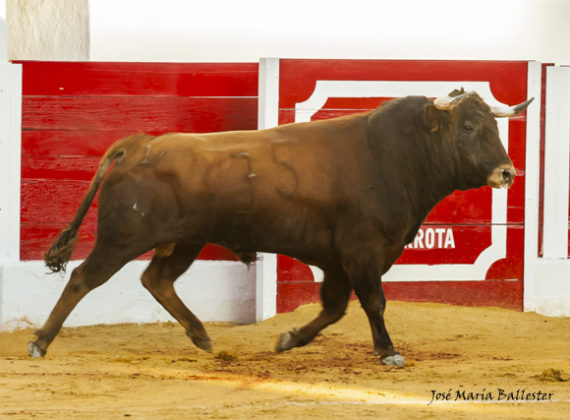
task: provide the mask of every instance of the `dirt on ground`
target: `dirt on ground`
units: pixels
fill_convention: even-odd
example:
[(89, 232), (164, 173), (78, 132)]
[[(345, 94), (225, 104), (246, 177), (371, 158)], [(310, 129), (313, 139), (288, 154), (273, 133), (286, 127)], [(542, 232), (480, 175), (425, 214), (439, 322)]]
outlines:
[(408, 362), (404, 368), (383, 366), (373, 354), (368, 322), (358, 303), (352, 302), (346, 315), (341, 321), (325, 330), (308, 346), (277, 354), (272, 351), (280, 333), (305, 323), (318, 313), (320, 305), (311, 304), (254, 325), (206, 323), (215, 350), (209, 354), (195, 348), (177, 323), (108, 325), (63, 329), (42, 360), (27, 357), (27, 342), (33, 338), (32, 329), (0, 333), (0, 418), (17, 419), (116, 419), (123, 418), (146, 419), (322, 419), (341, 418), (440, 419), (444, 418), (507, 419), (566, 419), (570, 410), (570, 318), (555, 318), (494, 308), (453, 307), (440, 304), (389, 302), (386, 315), (388, 329), (396, 346)]

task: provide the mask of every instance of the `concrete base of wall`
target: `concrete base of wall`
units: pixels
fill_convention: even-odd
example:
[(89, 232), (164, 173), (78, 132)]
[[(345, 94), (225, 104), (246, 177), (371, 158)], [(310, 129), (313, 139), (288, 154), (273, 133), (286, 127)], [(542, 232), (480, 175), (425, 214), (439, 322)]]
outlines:
[[(178, 294), (191, 310), (203, 321), (219, 321), (234, 322), (243, 324), (255, 322), (256, 313), (255, 302), (255, 267), (249, 268), (240, 262), (220, 261), (196, 261), (191, 268), (178, 279), (175, 285)], [(49, 274), (42, 261), (7, 263), (0, 267), (0, 330), (6, 331), (21, 328), (42, 326), (60, 295), (72, 271), (81, 262), (77, 261), (69, 263), (66, 275)], [(141, 284), (140, 278), (149, 261), (133, 261), (125, 266), (106, 283), (86, 296), (75, 309), (65, 323), (66, 327), (98, 324), (163, 322), (173, 320)]]
[(570, 307), (568, 303), (570, 300), (570, 261), (563, 259), (547, 259), (539, 258), (535, 263), (533, 280), (534, 282), (534, 293), (532, 298), (525, 302), (525, 310), (532, 311), (549, 316), (570, 316)]

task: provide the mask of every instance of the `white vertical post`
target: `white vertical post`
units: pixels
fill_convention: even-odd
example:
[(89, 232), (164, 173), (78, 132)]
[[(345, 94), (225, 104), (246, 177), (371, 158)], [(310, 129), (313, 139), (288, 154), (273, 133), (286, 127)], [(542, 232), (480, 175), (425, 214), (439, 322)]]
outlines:
[(259, 98), (258, 107), (258, 129), (272, 128), (278, 125), (279, 103), (279, 58), (261, 58), (259, 66), (259, 90), (258, 94)]
[(535, 97), (534, 101), (527, 110), (526, 137), (525, 184), (524, 253), (524, 265), (523, 310), (528, 311), (536, 311), (536, 300), (535, 267), (538, 255), (539, 208), (540, 178), (540, 144), (542, 77), (542, 63), (536, 62), (528, 62), (527, 97)]
[(4, 312), (3, 297), (5, 268), (7, 264), (19, 262), (20, 232), (20, 190), (21, 142), (22, 65), (8, 63), (6, 55), (7, 47), (7, 30), (5, 20), (0, 16), (0, 192), (0, 325), (2, 325)]
[(569, 175), (570, 147), (570, 67), (548, 67), (547, 72), (545, 139), (544, 186), (544, 207), (543, 254), (544, 258), (566, 259), (568, 255)]
[[(261, 58), (259, 65), (258, 116), (258, 128), (263, 129), (270, 128), (278, 125), (279, 87), (279, 59), (275, 58)], [(275, 254), (262, 253), (256, 265), (256, 320), (261, 321), (270, 318), (276, 314), (277, 279), (277, 258)]]
[[(547, 67), (545, 119), (544, 200), (543, 256), (539, 258), (537, 249), (538, 235), (539, 185), (540, 153), (539, 132), (540, 124), (539, 115), (530, 106), (527, 112), (526, 182), (525, 193), (525, 257), (524, 280), (524, 311), (532, 311), (551, 316), (570, 316), (570, 281), (570, 261), (568, 257), (568, 221), (570, 136), (570, 68)], [(540, 97), (541, 88), (538, 77), (532, 77), (529, 65), (529, 96)]]
[[(22, 69), (21, 65), (12, 64), (5, 61), (0, 61), (0, 191), (3, 191), (0, 195), (0, 262), (19, 260), (20, 200), (20, 174), (21, 152), (21, 117), (22, 85)], [(0, 27), (5, 27), (5, 23), (0, 17)], [(6, 39), (0, 39), (0, 44), (6, 44)]]

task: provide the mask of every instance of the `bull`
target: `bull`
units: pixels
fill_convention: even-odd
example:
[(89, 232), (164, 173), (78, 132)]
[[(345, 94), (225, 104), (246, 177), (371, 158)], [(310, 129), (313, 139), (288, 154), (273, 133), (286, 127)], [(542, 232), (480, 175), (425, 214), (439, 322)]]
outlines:
[(508, 117), (524, 111), (533, 99), (511, 107), (496, 108), (488, 106), (477, 93), (460, 90), (435, 100), (415, 95), (392, 100), (371, 111), (327, 120), (285, 125), (265, 130), (199, 134), (173, 133), (156, 137), (140, 134), (118, 140), (106, 151), (72, 222), (59, 235), (45, 255), (46, 264), (53, 272), (62, 271), (71, 257), (82, 221), (99, 189), (97, 239), (89, 256), (74, 270), (51, 314), (28, 347), (30, 356), (43, 357), (71, 311), (88, 292), (101, 285), (129, 261), (154, 248), (155, 252), (141, 279), (144, 287), (184, 328), (187, 335), (198, 348), (211, 352), (211, 341), (201, 321), (186, 307), (173, 288), (174, 281), (187, 270), (207, 243), (221, 244), (234, 252), (244, 263), (253, 263), (257, 252), (282, 253), (323, 269), (324, 277), (320, 292), (323, 309), (313, 321), (280, 335), (276, 348), (278, 352), (308, 344), (323, 328), (339, 320), (344, 314), (353, 289), (368, 318), (372, 334), (374, 353), (384, 364), (402, 366), (405, 360), (394, 348), (383, 319), (386, 302), (381, 279), (413, 239), (432, 207), (454, 191), (489, 186), (494, 188), (511, 187), (516, 171), (500, 140), (495, 117)]

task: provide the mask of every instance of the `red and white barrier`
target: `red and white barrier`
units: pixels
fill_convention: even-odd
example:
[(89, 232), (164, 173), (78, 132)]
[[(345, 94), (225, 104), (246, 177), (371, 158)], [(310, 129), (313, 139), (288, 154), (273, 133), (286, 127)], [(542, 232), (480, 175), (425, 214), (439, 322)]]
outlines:
[[(524, 235), (526, 115), (532, 112), (541, 115), (538, 103), (525, 114), (509, 119), (498, 119), (500, 136), (519, 171), (514, 186), (509, 191), (486, 188), (464, 192), (456, 192), (441, 203), (432, 211), (414, 242), (409, 245), (395, 266), (384, 276), (387, 299), (431, 301), (471, 305), (495, 305), (520, 310), (523, 306)], [(540, 67), (528, 62), (450, 61), (319, 60), (280, 60), (279, 65), (279, 123), (310, 121), (375, 108), (385, 100), (406, 95), (442, 96), (459, 87), (477, 91), (490, 105), (513, 104), (527, 100), (528, 78), (540, 78)], [(289, 310), (304, 302), (317, 300), (322, 273), (288, 257), (278, 256), (277, 261), (277, 311)]]
[[(42, 324), (59, 296), (72, 270), (90, 251), (94, 243), (96, 224), (96, 202), (82, 224), (77, 248), (65, 276), (47, 274), (41, 254), (57, 234), (73, 217), (102, 155), (108, 146), (120, 137), (142, 131), (152, 134), (174, 131), (199, 132), (257, 128), (258, 67), (256, 63), (219, 64), (97, 63), (25, 62), (21, 64), (2, 64), (13, 76), (0, 78), (2, 103), (0, 121), (3, 127), (0, 143), (0, 217), (2, 233), (0, 237), (0, 323), (3, 328)], [(244, 266), (228, 251), (220, 247), (207, 246), (194, 266), (176, 283), (176, 288), (199, 317), (204, 320), (251, 322), (255, 321), (255, 271)], [(128, 264), (105, 285), (89, 294), (72, 313), (66, 325), (98, 323), (165, 321), (171, 319), (140, 284), (140, 276), (149, 261), (137, 260)], [(10, 116), (9, 124), (3, 124), (4, 116)]]
[[(568, 315), (570, 296), (568, 181), (570, 108), (570, 69), (529, 62), (333, 60), (294, 60), (264, 59), (257, 63), (229, 64), (37, 63), (0, 63), (0, 294), (0, 329), (42, 324), (62, 290), (68, 276), (47, 275), (40, 256), (55, 234), (70, 221), (104, 150), (119, 137), (141, 130), (154, 134), (169, 131), (210, 131), (265, 128), (289, 122), (320, 119), (373, 108), (389, 98), (413, 94), (439, 97), (458, 87), (478, 91), (489, 104), (515, 104), (533, 96), (537, 98), (524, 115), (498, 121), (501, 137), (518, 170), (514, 186), (509, 191), (484, 189), (453, 194), (433, 210), (418, 236), (384, 279), (388, 299), (444, 302), (469, 305), (491, 305), (535, 311), (551, 315)], [(317, 301), (322, 273), (286, 256), (263, 254), (254, 268), (248, 269), (220, 247), (209, 247), (175, 286), (192, 311), (204, 320), (247, 322), (265, 319), (306, 302)], [(140, 275), (148, 263), (142, 259), (130, 263), (105, 285), (89, 294), (72, 314), (66, 325), (101, 323), (161, 321), (171, 319), (140, 284)], [(87, 216), (75, 258), (85, 258), (94, 241), (95, 209)], [(545, 110), (544, 161), (541, 154), (541, 119)], [(68, 273), (79, 263), (72, 261)], [(545, 96), (545, 109), (538, 99)]]

